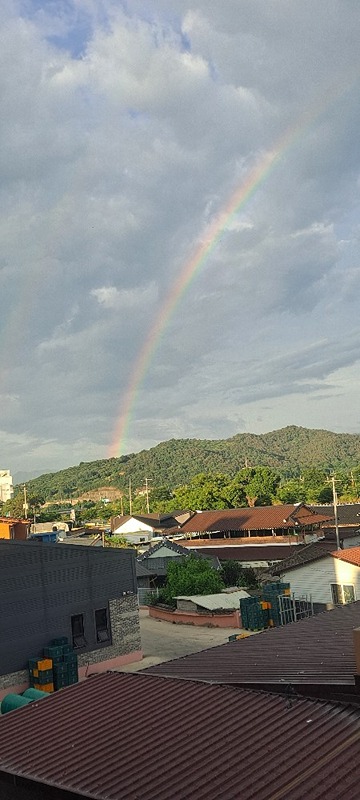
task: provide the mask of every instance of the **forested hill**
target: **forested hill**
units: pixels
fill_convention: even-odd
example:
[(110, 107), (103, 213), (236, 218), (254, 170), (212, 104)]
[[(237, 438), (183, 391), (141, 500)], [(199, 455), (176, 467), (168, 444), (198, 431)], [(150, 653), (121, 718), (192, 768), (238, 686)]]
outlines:
[(360, 466), (360, 435), (350, 434), (337, 434), (323, 430), (314, 430), (291, 426), (262, 435), (240, 434), (225, 440), (172, 439), (147, 450), (117, 458), (83, 463), (58, 472), (43, 475), (28, 482), (27, 486), (31, 494), (40, 496), (47, 500), (75, 496), (94, 488), (108, 486), (127, 487), (130, 478), (134, 489), (143, 486), (147, 476), (153, 487), (166, 486), (173, 488), (186, 483), (195, 475), (201, 472), (223, 472), (232, 476), (244, 466), (268, 466), (276, 469), (285, 476), (298, 475), (305, 467), (316, 467), (330, 469)]

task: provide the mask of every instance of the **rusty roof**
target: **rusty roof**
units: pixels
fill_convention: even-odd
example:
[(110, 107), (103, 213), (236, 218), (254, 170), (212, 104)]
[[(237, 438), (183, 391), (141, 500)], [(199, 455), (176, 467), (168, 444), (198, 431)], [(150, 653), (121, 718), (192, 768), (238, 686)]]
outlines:
[[(303, 549), (303, 545), (292, 546), (288, 544), (256, 546), (246, 545), (240, 545), (236, 546), (232, 545), (227, 546), (223, 538), (219, 543), (223, 546), (204, 547), (196, 551), (195, 546), (191, 549), (205, 555), (214, 556), (221, 560), (234, 560), (246, 562), (273, 561), (279, 561), (291, 555), (295, 549)], [(196, 540), (192, 543), (196, 546)], [(215, 540), (210, 540), (210, 544)]]
[(345, 550), (337, 550), (332, 552), (331, 555), (336, 558), (340, 560), (348, 563), (354, 566), (360, 567), (360, 547), (352, 547)]
[(360, 711), (356, 708), (300, 698), (292, 700), (266, 693), (157, 678), (142, 674), (110, 673), (91, 677), (79, 684), (66, 688), (43, 700), (12, 712), (0, 719), (0, 776), (20, 776), (22, 786), (58, 787), (60, 791), (98, 800), (228, 800), (317, 800), (325, 797), (329, 800), (353, 800), (357, 796), (360, 777), (359, 749), (360, 743)]
[(291, 624), (267, 630), (242, 640), (225, 644), (148, 668), (146, 672), (165, 676), (266, 689), (282, 692), (289, 683), (305, 693), (329, 696), (346, 693), (355, 694), (354, 674), (356, 670), (352, 630), (360, 625), (360, 600)]
[(251, 508), (243, 508), (198, 512), (180, 527), (184, 533), (194, 532), (205, 532), (228, 530), (261, 530), (294, 528), (328, 521), (332, 515), (318, 514), (307, 506), (303, 504), (289, 504), (285, 505), (262, 506)]

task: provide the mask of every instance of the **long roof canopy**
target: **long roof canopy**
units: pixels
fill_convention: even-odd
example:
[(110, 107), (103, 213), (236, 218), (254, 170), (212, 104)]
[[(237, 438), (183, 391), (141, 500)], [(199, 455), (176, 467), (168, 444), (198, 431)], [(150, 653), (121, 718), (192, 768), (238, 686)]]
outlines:
[(317, 513), (304, 504), (288, 504), (284, 505), (259, 506), (252, 508), (224, 509), (226, 510), (197, 512), (182, 526), (181, 530), (186, 533), (229, 531), (270, 530), (299, 529), (322, 524), (332, 518), (331, 513), (327, 515)]

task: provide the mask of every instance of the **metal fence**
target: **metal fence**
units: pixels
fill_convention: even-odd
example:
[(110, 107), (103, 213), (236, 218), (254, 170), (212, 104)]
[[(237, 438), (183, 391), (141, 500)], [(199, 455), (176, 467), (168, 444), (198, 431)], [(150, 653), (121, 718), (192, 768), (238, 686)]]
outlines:
[(300, 597), (297, 597), (293, 594), (289, 595), (279, 595), (278, 599), (279, 603), (279, 609), (281, 625), (293, 622), (313, 615), (313, 604), (311, 595), (304, 595)]
[(152, 597), (157, 597), (159, 592), (160, 591), (156, 588), (151, 589), (149, 588), (138, 588), (138, 599), (139, 605), (147, 605), (149, 602), (149, 598)]

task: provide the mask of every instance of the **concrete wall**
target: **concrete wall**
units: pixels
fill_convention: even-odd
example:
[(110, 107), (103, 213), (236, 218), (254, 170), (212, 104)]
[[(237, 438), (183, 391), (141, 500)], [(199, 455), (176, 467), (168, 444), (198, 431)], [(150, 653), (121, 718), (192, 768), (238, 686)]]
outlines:
[(198, 626), (226, 628), (241, 628), (241, 621), (240, 612), (236, 611), (226, 614), (201, 613), (181, 611), (177, 610), (173, 612), (153, 606), (149, 608), (149, 616), (161, 620), (177, 624), (193, 625)]
[[(0, 689), (21, 685), (28, 679), (27, 668), (29, 659), (41, 657), (45, 646), (53, 639), (64, 635), (72, 643), (71, 616), (82, 613), (84, 623), (85, 646), (78, 649), (80, 665), (108, 661), (141, 650), (140, 644), (134, 551), (111, 548), (93, 548), (31, 542), (18, 542), (2, 540), (0, 547)], [(113, 641), (111, 645), (97, 641), (95, 621), (95, 609), (108, 608)]]
[[(142, 659), (139, 613), (137, 596), (132, 595), (109, 601), (110, 620), (112, 641), (110, 645), (83, 653), (78, 652), (79, 677), (81, 678), (91, 674), (117, 668)], [(0, 701), (8, 692), (21, 693), (29, 686), (29, 677), (27, 669), (0, 676)]]

